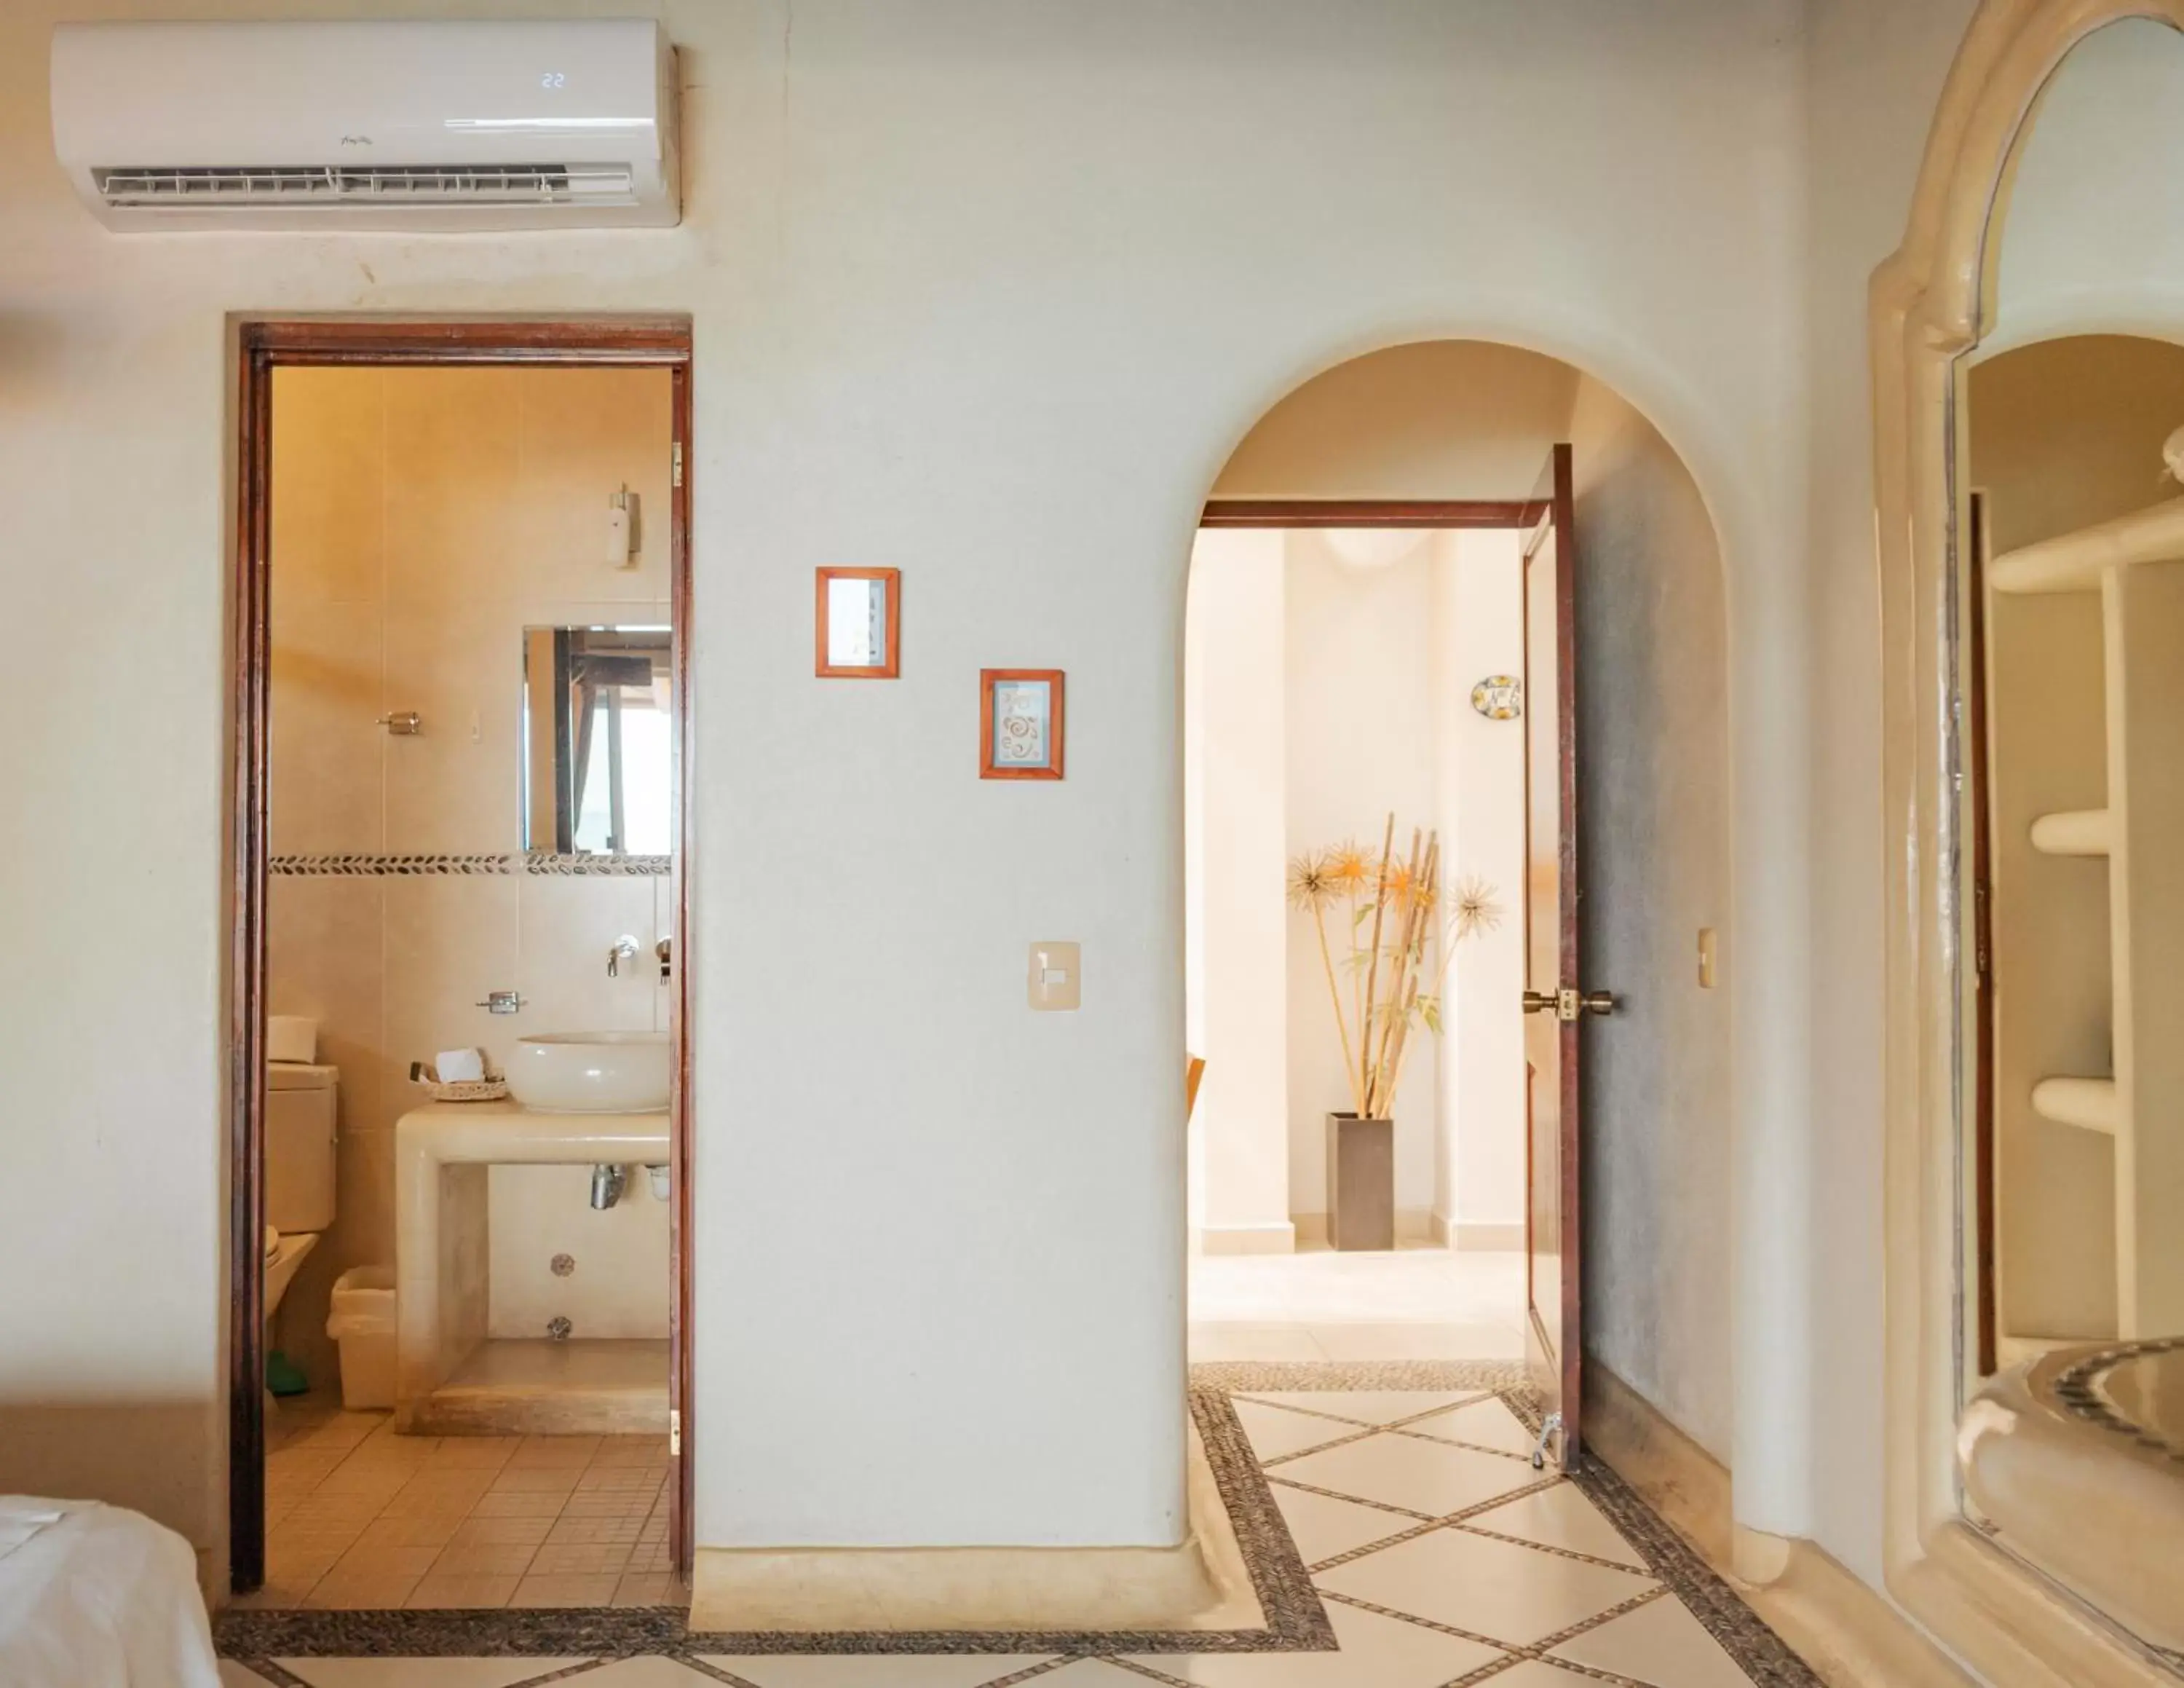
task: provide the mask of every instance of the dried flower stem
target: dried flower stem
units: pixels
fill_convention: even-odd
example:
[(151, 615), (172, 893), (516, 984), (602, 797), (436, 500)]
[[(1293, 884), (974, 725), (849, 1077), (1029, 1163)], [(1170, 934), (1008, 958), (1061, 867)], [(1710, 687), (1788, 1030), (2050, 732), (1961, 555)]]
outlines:
[(1332, 1006), (1341, 1041), (1345, 1070), (1352, 1094), (1353, 1104), (1361, 1117), (1364, 1115), (1364, 1098), (1358, 1084), (1357, 1064), (1352, 1053), (1348, 1018), (1340, 998), (1324, 925), (1323, 905), (1314, 903), (1312, 913)]
[[(1381, 935), (1386, 908), (1389, 861), (1394, 835), (1395, 816), (1389, 813), (1377, 866), (1377, 886), (1373, 915), (1373, 929), (1370, 959), (1363, 990), (1363, 1006), (1360, 1028), (1360, 1060), (1363, 1060), (1371, 1049), (1373, 1016), (1379, 983)], [(1369, 1109), (1373, 1099), (1373, 1074), (1368, 1068), (1361, 1072), (1363, 1108)], [(1374, 1117), (1368, 1111), (1362, 1117)]]

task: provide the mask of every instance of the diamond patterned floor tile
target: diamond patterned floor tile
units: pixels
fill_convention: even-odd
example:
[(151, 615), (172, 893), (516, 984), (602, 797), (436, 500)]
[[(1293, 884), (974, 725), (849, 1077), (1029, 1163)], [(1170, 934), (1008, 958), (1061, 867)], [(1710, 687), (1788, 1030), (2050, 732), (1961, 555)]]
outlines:
[[(586, 1662), (581, 1658), (282, 1658), (276, 1662), (312, 1688), (514, 1688), (543, 1675)], [(587, 1676), (585, 1681), (596, 1684), (598, 1677)]]
[(1537, 1443), (1535, 1434), (1526, 1428), (1504, 1402), (1492, 1397), (1404, 1427), (1411, 1434), (1429, 1435), (1493, 1449), (1509, 1454), (1529, 1456)]
[(1499, 1651), (1415, 1624), (1330, 1602), (1326, 1607), (1340, 1646), (1339, 1652), (1143, 1656), (1134, 1661), (1186, 1682), (1210, 1688), (1438, 1688), (1504, 1656)]
[(1302, 1409), (1363, 1423), (1381, 1424), (1479, 1399), (1479, 1391), (1370, 1390), (1367, 1391), (1253, 1391), (1251, 1399), (1278, 1406)]
[(1346, 1501), (1334, 1499), (1277, 1484), (1272, 1486), (1271, 1492), (1303, 1562), (1311, 1565), (1415, 1527), (1414, 1522), (1403, 1517)]
[(1582, 1491), (1567, 1481), (1467, 1518), (1468, 1526), (1611, 1560), (1644, 1573), (1648, 1569), (1643, 1558)]
[[(1050, 1655), (790, 1655), (751, 1656), (700, 1655), (704, 1662), (761, 1688), (978, 1688), (1044, 1662)], [(1043, 1682), (1053, 1680), (1048, 1676), (1034, 1680)]]
[(1529, 1646), (1658, 1586), (1651, 1579), (1459, 1531), (1442, 1529), (1325, 1571), (1316, 1579), (1322, 1588), (1402, 1613), (1431, 1619), (1488, 1640), (1513, 1646)]
[(1237, 1400), (1234, 1406), (1255, 1454), (1262, 1462), (1275, 1459), (1357, 1434), (1358, 1428), (1256, 1402)]
[(1671, 1595), (1612, 1620), (1552, 1650), (1550, 1657), (1566, 1658), (1663, 1688), (1749, 1688), (1749, 1679), (1691, 1613)]
[(718, 1680), (669, 1658), (655, 1657), (641, 1657), (623, 1659), (571, 1680), (583, 1688), (719, 1688)]
[(1436, 1518), (1492, 1500), (1542, 1480), (1529, 1466), (1494, 1455), (1412, 1437), (1381, 1434), (1280, 1463), (1268, 1469), (1270, 1478), (1327, 1490), (1347, 1497), (1374, 1501)]

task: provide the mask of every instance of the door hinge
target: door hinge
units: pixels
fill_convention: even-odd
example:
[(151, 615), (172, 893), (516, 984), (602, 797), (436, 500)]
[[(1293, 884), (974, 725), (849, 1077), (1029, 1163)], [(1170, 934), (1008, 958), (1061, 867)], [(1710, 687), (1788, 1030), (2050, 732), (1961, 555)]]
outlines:
[(670, 1417), (669, 1439), (671, 1457), (679, 1457), (682, 1450), (682, 1414), (679, 1409), (671, 1409)]
[(671, 486), (678, 489), (683, 485), (684, 473), (684, 447), (680, 440), (673, 442), (671, 450)]

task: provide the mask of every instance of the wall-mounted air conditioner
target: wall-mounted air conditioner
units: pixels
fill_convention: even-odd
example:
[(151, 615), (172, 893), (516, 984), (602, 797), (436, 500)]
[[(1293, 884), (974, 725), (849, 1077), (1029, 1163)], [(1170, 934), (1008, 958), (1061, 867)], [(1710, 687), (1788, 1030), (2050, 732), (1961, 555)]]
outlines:
[(548, 22), (455, 21), (62, 24), (55, 28), (50, 63), (55, 151), (91, 210), (114, 230), (353, 229), (430, 231), (673, 225), (679, 217), (673, 53), (655, 21), (635, 20)]

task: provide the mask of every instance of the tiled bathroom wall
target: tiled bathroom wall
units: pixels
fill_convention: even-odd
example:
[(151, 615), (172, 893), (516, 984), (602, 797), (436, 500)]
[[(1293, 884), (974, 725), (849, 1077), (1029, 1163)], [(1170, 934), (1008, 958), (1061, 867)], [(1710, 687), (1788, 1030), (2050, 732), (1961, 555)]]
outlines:
[[(341, 1070), (337, 1216), (284, 1299), (274, 1340), (320, 1387), (335, 1383), (333, 1350), (323, 1334), (332, 1280), (348, 1266), (393, 1260), (393, 1128), (424, 1097), (407, 1080), (409, 1065), (444, 1048), (477, 1045), (497, 1066), (521, 1034), (571, 1030), (666, 1028), (666, 999), (651, 947), (671, 930), (668, 880), (655, 861), (623, 864), (641, 871), (557, 873), (525, 858), (521, 809), (521, 629), (531, 625), (668, 624), (670, 377), (662, 370), (286, 368), (276, 374), (274, 397), (269, 1012), (320, 1020), (320, 1059)], [(494, 1335), (539, 1335), (558, 1313), (582, 1335), (660, 1337), (667, 1318), (666, 1210), (637, 1177), (617, 1209), (593, 1212), (583, 1167), (495, 1168), (493, 1184)], [(605, 541), (610, 496), (627, 487), (638, 507), (638, 565), (613, 567)], [(423, 719), (416, 736), (391, 735), (377, 717), (415, 709)], [(496, 989), (521, 993), (520, 1013), (494, 1016), (480, 1005)], [(627, 934), (642, 953), (610, 979), (608, 950)]]

